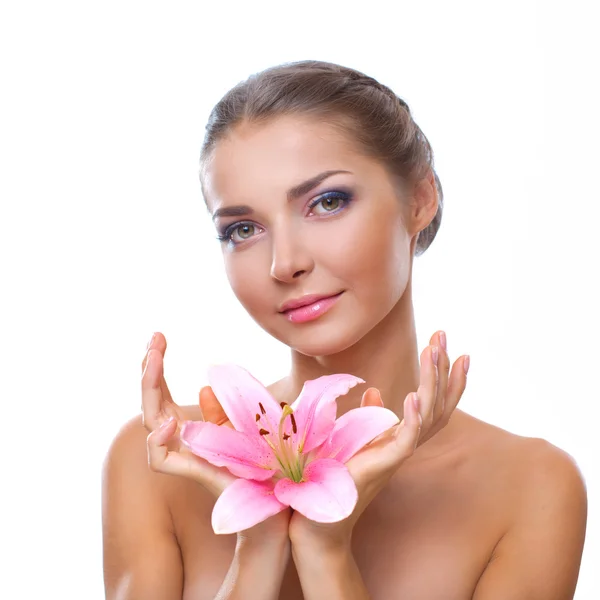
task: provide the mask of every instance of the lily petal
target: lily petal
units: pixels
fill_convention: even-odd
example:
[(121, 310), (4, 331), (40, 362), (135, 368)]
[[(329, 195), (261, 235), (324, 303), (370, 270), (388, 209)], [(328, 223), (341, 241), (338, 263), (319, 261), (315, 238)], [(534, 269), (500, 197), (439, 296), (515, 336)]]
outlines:
[(259, 436), (249, 435), (225, 426), (219, 426), (213, 423), (201, 421), (185, 421), (181, 429), (180, 436), (182, 443), (194, 453), (214, 465), (227, 468), (233, 475), (247, 479), (263, 481), (272, 477), (277, 472), (276, 460), (271, 449)]
[(334, 458), (343, 463), (347, 462), (352, 456), (364, 446), (385, 431), (397, 424), (399, 420), (395, 413), (386, 408), (374, 406), (366, 406), (350, 410), (338, 418), (327, 440), (316, 452), (316, 458)]
[(282, 503), (290, 506), (311, 520), (324, 523), (337, 522), (349, 516), (353, 511), (357, 501), (358, 495), (355, 483), (345, 465), (335, 459), (320, 459), (312, 462), (304, 469), (303, 482), (296, 483), (289, 479), (280, 479), (275, 486), (275, 496)]
[[(256, 415), (260, 414), (267, 424), (274, 427), (278, 425), (282, 411), (281, 407), (265, 387), (245, 369), (237, 365), (226, 363), (228, 364), (212, 365), (208, 367), (208, 380), (217, 398), (235, 429), (250, 434), (257, 434), (260, 428), (257, 424)], [(269, 429), (264, 424), (263, 429)], [(261, 404), (265, 412), (260, 409)]]
[(292, 405), (298, 432), (294, 437), (294, 442), (299, 452), (306, 453), (324, 442), (333, 428), (337, 411), (337, 405), (335, 401), (338, 396), (345, 394), (353, 387), (360, 383), (364, 383), (363, 379), (347, 374), (335, 374), (323, 376), (313, 380), (309, 380), (305, 382), (300, 394)]
[(216, 534), (232, 534), (249, 528), (282, 511), (287, 506), (278, 501), (274, 494), (273, 482), (260, 482), (238, 479), (226, 488), (217, 500), (214, 506), (211, 519), (213, 530)]

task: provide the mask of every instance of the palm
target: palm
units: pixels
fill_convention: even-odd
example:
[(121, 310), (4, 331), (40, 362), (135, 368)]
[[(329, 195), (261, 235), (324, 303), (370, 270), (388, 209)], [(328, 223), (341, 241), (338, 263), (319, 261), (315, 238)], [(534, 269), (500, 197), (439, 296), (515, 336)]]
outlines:
[[(187, 419), (182, 408), (174, 402), (164, 376), (164, 354), (166, 350), (166, 340), (163, 336), (159, 336), (152, 346), (152, 364), (155, 386), (153, 386), (155, 391), (150, 401), (143, 406), (143, 416), (144, 424), (148, 430), (152, 431), (173, 416), (180, 426)], [(200, 390), (199, 402), (204, 420), (220, 425), (233, 427), (209, 385)], [(150, 351), (144, 358), (142, 364), (142, 377), (144, 376)]]
[[(150, 434), (148, 438), (149, 456), (149, 464), (152, 469), (162, 472), (181, 475), (199, 481), (217, 495), (235, 479), (227, 470), (213, 466), (191, 452), (181, 441), (179, 432), (185, 421), (189, 420), (183, 409), (174, 402), (164, 377), (164, 356), (166, 349), (166, 339), (158, 332), (142, 363), (142, 422)], [(200, 406), (204, 420), (213, 422), (217, 424), (232, 427), (230, 422), (210, 387), (206, 386), (200, 390)], [(166, 427), (167, 433), (161, 432), (161, 426)], [(171, 417), (175, 423), (169, 423)]]
[[(178, 433), (184, 422), (188, 420), (182, 408), (173, 401), (164, 377), (163, 359), (166, 348), (166, 340), (162, 334), (158, 334), (142, 364), (143, 375), (142, 380), (143, 421), (150, 434), (148, 438), (149, 462), (151, 468), (158, 471), (182, 476), (195, 480), (217, 496), (236, 479), (227, 469), (214, 466), (191, 452), (181, 441)], [(287, 509), (242, 532), (242, 536), (261, 538), (275, 536), (287, 536), (291, 510)], [(203, 419), (220, 426), (234, 428), (210, 386), (205, 386), (200, 390), (199, 403)], [(173, 416), (176, 426), (169, 420)]]

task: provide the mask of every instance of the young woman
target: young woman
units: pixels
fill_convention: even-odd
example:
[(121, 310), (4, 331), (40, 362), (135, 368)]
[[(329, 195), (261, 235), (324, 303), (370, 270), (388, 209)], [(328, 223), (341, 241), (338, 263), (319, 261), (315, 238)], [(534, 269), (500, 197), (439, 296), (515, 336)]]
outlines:
[(335, 373), (349, 373), (367, 381), (338, 398), (338, 415), (361, 405), (386, 405), (403, 420), (398, 427), (357, 454), (348, 464), (360, 496), (354, 513), (344, 521), (323, 526), (287, 509), (236, 535), (214, 535), (210, 512), (232, 475), (187, 452), (179, 443), (178, 428), (186, 420), (207, 420), (225, 426), (227, 419), (209, 386), (200, 391), (200, 406), (179, 407), (173, 402), (162, 372), (167, 339), (159, 332), (153, 336), (142, 365), (142, 416), (130, 420), (117, 435), (107, 455), (103, 475), (104, 568), (107, 598), (157, 600), (259, 599), (556, 600), (573, 598), (585, 535), (587, 504), (583, 479), (572, 457), (544, 440), (516, 436), (455, 409), (466, 385), (469, 356), (461, 356), (451, 366), (445, 333), (437, 331), (419, 357), (411, 293), (413, 257), (425, 251), (436, 235), (442, 215), (442, 188), (433, 167), (432, 149), (404, 102), (388, 88), (360, 72), (330, 63), (307, 61), (282, 65), (259, 73), (231, 89), (211, 112), (201, 158), (201, 188), (220, 238), (226, 271), (234, 293), (256, 323), (292, 349), (291, 373), (267, 388), (278, 402), (293, 402), (305, 381)]

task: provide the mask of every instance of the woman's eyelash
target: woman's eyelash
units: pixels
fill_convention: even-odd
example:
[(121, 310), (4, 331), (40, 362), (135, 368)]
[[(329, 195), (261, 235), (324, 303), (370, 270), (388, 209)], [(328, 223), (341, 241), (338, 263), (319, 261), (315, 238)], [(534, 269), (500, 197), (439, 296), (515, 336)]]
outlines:
[(217, 239), (223, 242), (230, 241), (231, 235), (235, 230), (245, 225), (254, 225), (250, 222), (236, 222), (226, 228), (223, 232), (219, 232)]
[[(334, 199), (338, 199), (342, 200), (347, 204), (352, 200), (352, 196), (349, 193), (341, 191), (331, 191), (323, 194), (314, 200), (309, 204), (310, 210), (325, 200)], [(336, 213), (337, 211), (331, 211)]]
[[(318, 197), (309, 204), (308, 208), (311, 209), (326, 200), (338, 199), (344, 202), (343, 207), (337, 209), (329, 212), (334, 214), (342, 210), (350, 203), (353, 198), (351, 194), (341, 191), (329, 191), (331, 192), (326, 192)], [(239, 244), (241, 242), (232, 242), (231, 237), (232, 233), (237, 229), (246, 225), (250, 225), (254, 226), (253, 222), (239, 221), (229, 225), (218, 233), (217, 239), (222, 242), (230, 242), (235, 245)]]

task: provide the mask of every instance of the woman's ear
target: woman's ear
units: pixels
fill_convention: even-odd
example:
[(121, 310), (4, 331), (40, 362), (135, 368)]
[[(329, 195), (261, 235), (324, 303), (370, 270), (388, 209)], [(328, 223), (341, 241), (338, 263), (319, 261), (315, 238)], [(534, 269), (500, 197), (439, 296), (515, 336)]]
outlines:
[(427, 228), (434, 218), (438, 209), (438, 193), (433, 170), (429, 169), (428, 174), (416, 183), (412, 194), (413, 198), (410, 209), (410, 230), (411, 234), (415, 234)]

